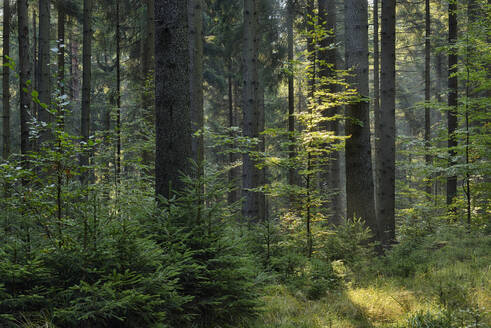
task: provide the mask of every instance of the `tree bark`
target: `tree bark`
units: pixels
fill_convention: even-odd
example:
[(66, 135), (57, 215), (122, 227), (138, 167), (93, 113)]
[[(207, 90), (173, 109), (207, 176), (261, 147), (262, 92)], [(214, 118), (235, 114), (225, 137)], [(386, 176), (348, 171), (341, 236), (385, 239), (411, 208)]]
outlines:
[(190, 174), (191, 170), (190, 160), (192, 148), (192, 134), (190, 102), (190, 84), (191, 72), (189, 67), (190, 59), (187, 7), (187, 1), (177, 0), (155, 0), (155, 85), (156, 137), (156, 160), (155, 164), (156, 176), (156, 195), (168, 198), (174, 195), (176, 191), (182, 191), (185, 186), (181, 179), (181, 173)]
[(377, 215), (381, 230), (381, 236), (384, 244), (391, 244), (395, 239), (395, 137), (396, 133), (395, 128), (395, 12), (396, 4), (395, 0), (382, 0), (381, 74), (381, 95), (380, 118), (377, 128), (379, 131), (380, 140), (378, 140), (378, 145), (376, 155), (376, 167), (379, 172), (378, 177), (378, 192), (379, 200), (377, 203)]
[(121, 179), (121, 45), (120, 6), (120, 1), (116, 0), (116, 66), (116, 124), (115, 128), (116, 136), (116, 168), (115, 177), (116, 187), (117, 189)]
[(3, 140), (2, 149), (3, 159), (7, 159), (10, 154), (10, 92), (9, 88), (10, 72), (10, 67), (6, 65), (9, 61), (7, 57), (10, 56), (10, 23), (11, 19), (10, 8), (10, 0), (4, 0), (3, 23), (3, 61), (2, 84), (3, 95), (2, 104), (3, 108), (2, 123), (2, 142)]
[[(61, 1), (58, 5), (58, 36), (57, 40), (58, 44), (58, 55), (57, 57), (58, 65), (57, 82), (58, 86), (59, 94), (63, 96), (65, 95), (65, 46), (66, 48), (65, 39), (65, 28), (66, 16), (65, 9)], [(58, 117), (59, 127), (62, 131), (64, 128), (64, 123), (65, 119), (64, 110), (64, 106), (59, 107)]]
[[(83, 15), (83, 51), (82, 60), (83, 64), (82, 81), (82, 99), (81, 122), (81, 131), (82, 141), (87, 142), (90, 135), (90, 125), (91, 103), (91, 68), (92, 46), (91, 42), (92, 36), (92, 26), (91, 22), (92, 8), (92, 0), (84, 0)], [(84, 153), (80, 156), (80, 166), (88, 166), (89, 162), (89, 158), (88, 154)], [(81, 180), (82, 184), (87, 184), (89, 179), (89, 175), (87, 171), (84, 171), (81, 175)]]
[(28, 7), (27, 0), (17, 0), (18, 20), (19, 57), (19, 63), (20, 75), (19, 73), (20, 91), (19, 102), (21, 142), (21, 153), (23, 157), (23, 165), (24, 169), (28, 169), (28, 163), (25, 155), (30, 151), (29, 134), (28, 122), (29, 118), (31, 102), (31, 87), (28, 81), (31, 75), (29, 57), (29, 41), (28, 18)]
[(79, 53), (79, 43), (74, 33), (74, 27), (72, 26), (69, 31), (70, 49), (70, 88), (69, 95), (72, 102), (78, 100), (80, 95), (80, 84), (79, 57), (78, 59)]
[(204, 144), (203, 131), (204, 123), (203, 100), (203, 63), (202, 59), (203, 55), (202, 5), (202, 0), (188, 0), (188, 14), (189, 34), (190, 72), (191, 76), (190, 91), (191, 116), (192, 126), (192, 149), (193, 159), (199, 166), (199, 170), (198, 175), (202, 176), (204, 173), (203, 165), (204, 155)]
[[(40, 78), (39, 73), (39, 49), (38, 30), (36, 10), (33, 7), (32, 14), (32, 27), (33, 31), (32, 54), (33, 54), (32, 59), (32, 66), (31, 70), (32, 78), (32, 86), (34, 90), (39, 91), (39, 82)], [(31, 96), (31, 107), (32, 113), (36, 119), (39, 119), (39, 112), (40, 112), (38, 104), (35, 103)], [(37, 147), (38, 142), (34, 142), (33, 146)]]
[[(379, 18), (379, 4), (380, 0), (373, 0), (373, 45), (374, 49), (373, 60), (373, 82), (374, 106), (373, 110), (374, 124), (375, 127), (379, 126), (380, 119), (380, 47), (379, 43), (380, 39)], [(377, 211), (379, 199), (379, 189), (378, 182), (380, 178), (379, 175), (380, 173), (378, 169), (376, 161), (374, 161), (374, 174), (375, 182), (374, 186), (375, 198), (375, 207)], [(381, 140), (381, 136), (379, 134), (379, 129), (375, 128), (375, 138), (374, 142), (375, 146), (375, 152), (379, 145), (379, 141)]]
[[(296, 178), (295, 180), (296, 172), (293, 163), (296, 155), (295, 152), (295, 108), (294, 99), (295, 95), (294, 88), (294, 67), (293, 63), (294, 57), (294, 33), (293, 24), (295, 15), (294, 12), (294, 4), (293, 0), (289, 0), (287, 6), (288, 13), (287, 14), (287, 27), (288, 57), (288, 66), (289, 70), (288, 81), (288, 125), (289, 141), (288, 154), (290, 165), (288, 171), (288, 184), (293, 186), (296, 182)], [(293, 194), (290, 198), (290, 206), (291, 208)]]
[[(154, 65), (155, 43), (155, 21), (154, 0), (146, 0), (147, 13), (146, 20), (146, 36), (144, 43), (142, 58), (142, 77), (143, 83), (142, 102), (144, 113), (144, 117), (145, 121), (148, 126), (155, 126), (155, 116), (154, 103), (151, 90), (154, 90)], [(154, 153), (146, 149), (144, 149), (142, 155), (143, 164), (147, 167), (150, 166), (151, 162), (155, 160)], [(153, 170), (146, 170), (147, 174), (153, 175)]]
[[(48, 110), (51, 105), (50, 71), (50, 0), (39, 0), (39, 69), (39, 79), (38, 83), (39, 101), (44, 105), (49, 107), (38, 106), (38, 113), (40, 121), (46, 124), (50, 123), (51, 119), (51, 115)], [(40, 144), (41, 144), (49, 139), (49, 129), (45, 128), (40, 132)]]
[[(234, 96), (234, 84), (232, 68), (232, 60), (230, 57), (228, 67), (228, 118), (229, 128), (232, 129), (232, 127), (237, 126), (235, 109), (234, 106), (235, 97)], [(229, 176), (228, 180), (230, 185), (232, 189), (228, 192), (228, 203), (232, 204), (236, 203), (239, 199), (239, 195), (236, 189), (237, 184), (239, 176), (238, 168), (234, 167), (229, 170)], [(229, 161), (230, 165), (234, 165), (237, 159), (237, 155), (232, 152), (229, 155)], [(233, 138), (237, 135), (231, 129), (230, 133), (230, 137)], [(233, 150), (236, 146), (235, 142), (229, 147)]]
[[(458, 96), (458, 79), (457, 75), (458, 69), (458, 57), (456, 45), (458, 35), (457, 14), (457, 4), (454, 0), (449, 3), (448, 13), (449, 31), (449, 39), (448, 72), (448, 105), (449, 109), (447, 113), (448, 141), (448, 151), (449, 157), (448, 164), (450, 168), (456, 164), (455, 158), (456, 154), (457, 139), (455, 134), (458, 126), (457, 118)], [(457, 175), (452, 175), (447, 177), (447, 191), (446, 195), (447, 205), (451, 205), (453, 202), (457, 194)]]
[[(319, 6), (319, 24), (332, 33), (321, 42), (321, 49), (319, 52), (319, 59), (322, 64), (319, 70), (319, 79), (325, 79), (336, 78), (337, 62), (336, 33), (336, 0), (320, 0), (318, 4)], [(330, 208), (332, 213), (329, 222), (339, 226), (342, 222), (342, 204), (340, 168), (340, 155), (338, 151), (332, 151), (329, 157), (328, 170), (322, 179), (327, 181), (328, 192), (334, 194), (330, 199)], [(339, 136), (339, 121), (337, 119), (328, 121), (327, 129), (332, 132), (335, 136)], [(325, 83), (323, 81), (322, 86), (328, 94), (330, 92), (334, 93), (338, 89), (335, 84)], [(335, 107), (325, 112), (324, 115), (330, 118), (338, 114), (339, 108)]]
[[(425, 0), (425, 132), (424, 136), (425, 144), (425, 162), (427, 167), (430, 167), (432, 163), (432, 158), (429, 152), (431, 136), (431, 114), (430, 110), (431, 92), (431, 78), (430, 74), (431, 68), (431, 25), (430, 0)], [(431, 180), (425, 183), (425, 191), (428, 197), (431, 197), (432, 187)], [(432, 177), (427, 177), (430, 179)]]
[(364, 99), (346, 106), (346, 134), (351, 137), (346, 141), (346, 182), (347, 204), (347, 217), (352, 220), (356, 217), (361, 217), (376, 236), (378, 229), (376, 218), (374, 200), (374, 190), (371, 157), (369, 114), (369, 104), (367, 100), (369, 96), (368, 79), (368, 4), (366, 0), (361, 1), (355, 0), (344, 0), (345, 16), (345, 56), (346, 68), (353, 68), (353, 76), (348, 80)]
[[(256, 6), (256, 0), (244, 0), (244, 15), (243, 68), (243, 132), (245, 137), (250, 138), (258, 138), (259, 134), (259, 114), (257, 98), (258, 94), (258, 81), (256, 17), (257, 17)], [(250, 190), (259, 186), (260, 174), (251, 155), (248, 152), (243, 155), (243, 161), (242, 192), (244, 199), (242, 210), (242, 215), (250, 220), (258, 220), (259, 216), (259, 193)], [(258, 147), (254, 146), (250, 151), (258, 151)]]

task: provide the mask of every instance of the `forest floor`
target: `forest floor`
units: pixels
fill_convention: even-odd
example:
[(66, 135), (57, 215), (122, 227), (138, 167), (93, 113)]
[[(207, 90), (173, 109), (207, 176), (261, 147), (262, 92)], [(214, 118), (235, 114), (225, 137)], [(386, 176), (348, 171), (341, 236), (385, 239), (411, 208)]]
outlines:
[(419, 238), (417, 243), (402, 244), (384, 259), (367, 259), (357, 272), (351, 271), (338, 262), (335, 266), (343, 277), (342, 289), (328, 291), (325, 296), (318, 300), (309, 300), (303, 291), (285, 285), (270, 285), (264, 289), (262, 312), (255, 327), (262, 328), (368, 328), (372, 327), (397, 328), (435, 327), (439, 328), (464, 327), (491, 327), (491, 236), (487, 233), (470, 234), (461, 229), (452, 229)]

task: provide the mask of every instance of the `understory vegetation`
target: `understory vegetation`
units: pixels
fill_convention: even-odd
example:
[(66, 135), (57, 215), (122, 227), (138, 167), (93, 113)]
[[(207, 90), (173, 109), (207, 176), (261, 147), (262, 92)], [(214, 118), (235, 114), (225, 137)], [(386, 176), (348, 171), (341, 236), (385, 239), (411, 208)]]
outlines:
[[(398, 242), (382, 256), (375, 256), (378, 248), (371, 241), (371, 233), (359, 219), (337, 227), (325, 225), (313, 232), (315, 243), (311, 259), (305, 255), (305, 236), (301, 224), (296, 231), (288, 216), (258, 225), (243, 224), (237, 213), (238, 204), (228, 205), (223, 196), (231, 190), (219, 173), (210, 173), (206, 179), (185, 178), (187, 189), (178, 197), (156, 200), (145, 184), (132, 183), (133, 188), (121, 187), (119, 192), (94, 185), (84, 191), (69, 183), (62, 185), (63, 205), (71, 198), (70, 206), (63, 206), (61, 220), (53, 219), (50, 213), (55, 212), (59, 203), (52, 193), (26, 188), (22, 198), (13, 188), (9, 197), (2, 199), (2, 233), (0, 272), (0, 321), (2, 327), (302, 327), (383, 327), (406, 328), (435, 327), (447, 328), (488, 327), (491, 322), (489, 311), (491, 299), (490, 247), (489, 225), (479, 223), (470, 227), (445, 216), (432, 218), (401, 212)], [(12, 184), (25, 174), (15, 166), (2, 165), (2, 170)], [(209, 186), (203, 195), (202, 184)], [(44, 174), (39, 179), (48, 179), (50, 175)]]

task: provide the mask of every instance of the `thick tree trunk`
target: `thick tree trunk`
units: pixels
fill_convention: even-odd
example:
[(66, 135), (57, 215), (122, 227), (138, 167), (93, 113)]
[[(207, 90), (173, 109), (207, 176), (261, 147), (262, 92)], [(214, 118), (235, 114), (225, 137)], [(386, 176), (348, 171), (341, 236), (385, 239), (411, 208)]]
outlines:
[[(43, 104), (49, 107), (51, 106), (50, 70), (50, 0), (39, 0), (39, 78), (38, 87), (39, 97), (39, 101)], [(46, 123), (50, 123), (51, 119), (51, 115), (47, 109), (42, 106), (38, 106), (39, 121)], [(40, 137), (40, 144), (48, 140), (50, 133), (46, 130), (41, 132)]]
[[(431, 68), (431, 27), (430, 4), (430, 0), (425, 0), (425, 132), (424, 136), (425, 144), (425, 163), (428, 168), (432, 163), (432, 158), (429, 152), (431, 136), (431, 114), (430, 110), (431, 92), (431, 78), (430, 74)], [(431, 196), (432, 189), (432, 185), (431, 180), (425, 183), (425, 191), (428, 197)]]
[[(146, 20), (146, 37), (144, 43), (142, 58), (142, 77), (143, 83), (142, 102), (144, 113), (143, 113), (145, 121), (148, 126), (155, 126), (155, 116), (154, 103), (151, 90), (154, 90), (154, 64), (155, 42), (155, 21), (154, 0), (146, 0), (147, 13)], [(142, 155), (143, 164), (148, 167), (155, 160), (153, 151), (144, 149)], [(153, 170), (148, 170), (146, 174), (153, 175)]]
[(155, 164), (156, 176), (156, 195), (168, 198), (172, 196), (175, 191), (182, 191), (185, 187), (181, 179), (181, 173), (190, 174), (191, 170), (190, 160), (192, 148), (192, 133), (190, 103), (190, 80), (191, 76), (189, 66), (190, 61), (187, 1), (177, 0), (155, 0), (155, 7), (155, 99), (156, 123), (156, 160)]
[(2, 103), (3, 108), (2, 123), (2, 153), (3, 159), (7, 159), (10, 154), (10, 92), (9, 88), (10, 72), (10, 67), (6, 65), (9, 61), (7, 58), (10, 54), (10, 23), (11, 19), (10, 8), (10, 0), (4, 0), (3, 23), (3, 61), (2, 84), (2, 96), (3, 94)]
[[(349, 220), (360, 216), (375, 235), (378, 231), (375, 210), (373, 177), (371, 157), (370, 132), (369, 117), (369, 103), (365, 100), (346, 106), (346, 134), (351, 137), (346, 141), (346, 182), (347, 204), (347, 216)], [(366, 0), (361, 1), (355, 0), (344, 0), (345, 16), (345, 59), (347, 68), (353, 68), (353, 76), (350, 80), (352, 86), (356, 88), (360, 96), (369, 98), (368, 77), (368, 4)]]
[[(456, 153), (455, 149), (457, 145), (456, 132), (458, 125), (457, 118), (458, 96), (458, 79), (457, 75), (458, 69), (458, 56), (456, 46), (458, 29), (457, 22), (457, 3), (453, 1), (449, 3), (448, 15), (449, 25), (449, 47), (450, 45), (448, 60), (448, 105), (449, 109), (447, 113), (448, 135), (448, 149), (449, 159), (448, 164), (450, 168), (456, 164), (455, 159)], [(447, 191), (446, 196), (448, 205), (452, 204), (457, 194), (457, 176), (454, 175), (447, 177)]]
[[(91, 42), (92, 36), (92, 26), (91, 22), (92, 14), (92, 0), (84, 0), (83, 17), (83, 50), (82, 61), (83, 65), (82, 82), (82, 99), (81, 122), (81, 131), (82, 141), (87, 142), (90, 134), (91, 94), (91, 68), (92, 46)], [(80, 155), (80, 166), (88, 166), (89, 162), (89, 156), (85, 154)], [(84, 185), (88, 183), (89, 174), (86, 171), (81, 174), (81, 181)]]
[(23, 155), (24, 163), (23, 165), (26, 169), (28, 165), (25, 155), (30, 151), (28, 122), (30, 113), (31, 99), (30, 92), (31, 88), (28, 82), (31, 75), (29, 57), (29, 44), (28, 21), (28, 7), (27, 0), (17, 0), (18, 20), (19, 57), (19, 71), (20, 69), (19, 80), (20, 84), (19, 88), (20, 92), (19, 101), (20, 108), (19, 111), (20, 115), (21, 149), (21, 154)]
[[(322, 41), (321, 46), (322, 50), (319, 53), (319, 59), (322, 64), (319, 70), (319, 78), (322, 79), (336, 78), (337, 62), (337, 50), (335, 46), (336, 42), (336, 0), (319, 0), (319, 22), (326, 29), (333, 32), (329, 36)], [(329, 205), (332, 213), (329, 222), (338, 225), (342, 223), (342, 204), (340, 168), (340, 153), (334, 150), (329, 156), (328, 171), (322, 178), (327, 184), (328, 189), (327, 192), (333, 193)], [(337, 119), (328, 122), (328, 130), (332, 132), (335, 136), (339, 136), (339, 123)], [(335, 84), (330, 84), (322, 82), (322, 86), (326, 92), (336, 92), (337, 88)], [(332, 117), (338, 114), (340, 108), (336, 107), (328, 110), (323, 114), (328, 117)]]
[[(244, 0), (244, 16), (243, 69), (243, 132), (245, 137), (252, 138), (257, 138), (259, 135), (259, 114), (257, 98), (258, 94), (258, 81), (256, 17), (257, 17), (256, 6), (256, 0)], [(244, 201), (242, 208), (243, 215), (250, 220), (258, 220), (260, 215), (259, 210), (259, 193), (250, 190), (259, 186), (260, 174), (258, 169), (256, 168), (254, 160), (248, 152), (243, 155), (243, 169), (242, 184)], [(255, 146), (251, 151), (257, 151), (259, 147)]]
[(395, 137), (396, 133), (395, 128), (395, 14), (396, 0), (382, 0), (381, 74), (381, 95), (380, 118), (377, 128), (381, 139), (379, 140), (376, 155), (376, 165), (379, 172), (378, 177), (378, 192), (379, 200), (377, 204), (377, 215), (381, 230), (381, 234), (382, 240), (385, 244), (389, 244), (395, 240)]
[[(373, 108), (374, 126), (377, 127), (380, 123), (380, 48), (379, 43), (380, 39), (379, 20), (379, 4), (380, 0), (373, 0), (373, 45), (374, 49), (373, 60), (373, 87), (374, 101)], [(375, 208), (378, 209), (379, 195), (379, 188), (378, 184), (380, 171), (378, 169), (376, 161), (374, 161), (374, 174), (375, 182), (374, 186), (375, 196)], [(375, 152), (379, 145), (381, 138), (379, 129), (375, 128), (375, 138), (374, 142), (375, 146)]]
[(79, 43), (75, 36), (73, 31), (74, 27), (72, 26), (70, 29), (70, 33), (69, 37), (70, 41), (70, 89), (69, 93), (70, 99), (73, 102), (78, 100), (80, 96), (80, 82), (79, 59)]
[[(190, 91), (191, 116), (193, 137), (192, 142), (192, 148), (193, 160), (199, 164), (200, 172), (196, 172), (202, 176), (204, 172), (202, 164), (204, 159), (204, 144), (203, 131), (204, 123), (203, 100), (203, 63), (202, 59), (203, 55), (202, 6), (202, 0), (188, 0), (188, 13), (189, 35), (190, 70), (191, 78)], [(194, 134), (200, 131), (197, 136)]]

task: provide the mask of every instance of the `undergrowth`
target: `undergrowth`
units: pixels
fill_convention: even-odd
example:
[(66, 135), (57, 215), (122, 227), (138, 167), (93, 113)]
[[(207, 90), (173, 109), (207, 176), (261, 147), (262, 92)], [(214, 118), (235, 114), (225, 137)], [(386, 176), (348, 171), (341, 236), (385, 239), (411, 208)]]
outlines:
[(370, 257), (357, 263), (348, 263), (341, 260), (332, 262), (334, 270), (340, 279), (340, 284), (335, 288), (329, 288), (323, 296), (317, 300), (312, 300), (307, 290), (289, 288), (288, 284), (282, 283), (269, 286), (263, 290), (263, 302), (262, 315), (255, 324), (254, 328), (323, 328), (327, 327), (358, 328), (382, 327), (387, 328), (448, 328), (491, 327), (491, 317), (489, 310), (491, 306), (491, 251), (491, 236), (484, 231), (476, 228), (471, 231), (467, 228), (456, 224), (443, 223), (430, 231), (411, 231), (402, 236), (397, 244), (381, 258)]

